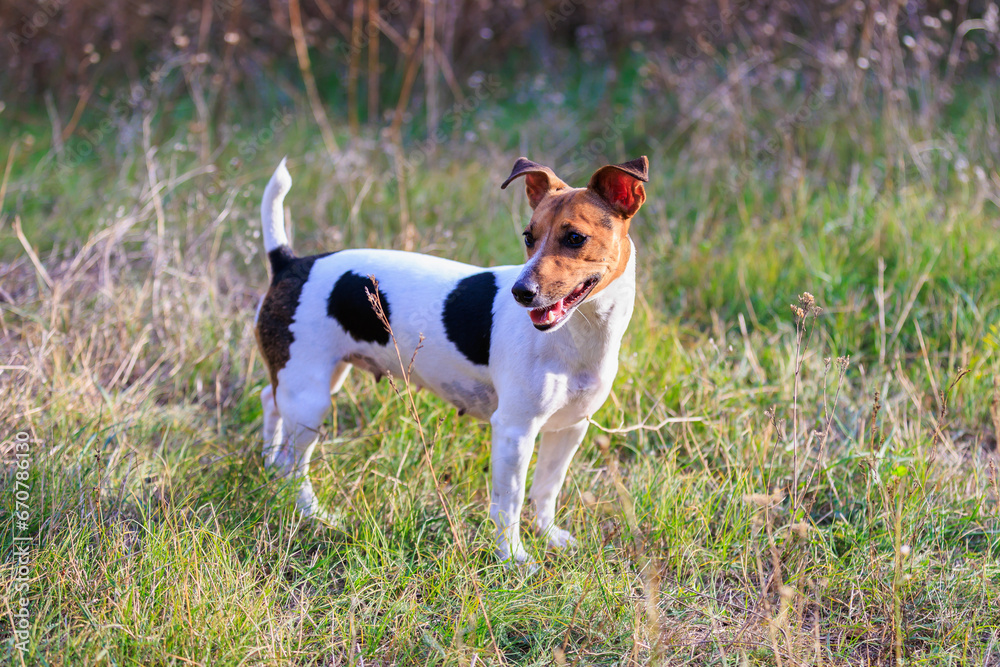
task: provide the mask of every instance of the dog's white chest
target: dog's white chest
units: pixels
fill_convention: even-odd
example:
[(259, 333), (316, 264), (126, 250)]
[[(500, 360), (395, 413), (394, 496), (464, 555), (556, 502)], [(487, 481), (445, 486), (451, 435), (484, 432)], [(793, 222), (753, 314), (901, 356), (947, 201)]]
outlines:
[(570, 395), (571, 399), (577, 397), (584, 398), (600, 390), (604, 384), (598, 373), (587, 370), (575, 373), (571, 376), (567, 388)]
[(570, 375), (566, 384), (561, 407), (555, 411), (546, 423), (542, 430), (547, 431), (560, 430), (587, 419), (604, 403), (610, 392), (614, 376), (614, 369), (609, 369), (604, 372), (589, 370), (579, 371)]

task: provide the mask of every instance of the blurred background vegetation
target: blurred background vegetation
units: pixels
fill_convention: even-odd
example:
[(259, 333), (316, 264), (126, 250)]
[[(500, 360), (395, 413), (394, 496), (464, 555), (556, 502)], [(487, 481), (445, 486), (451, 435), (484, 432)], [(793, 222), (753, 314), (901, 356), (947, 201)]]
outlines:
[[(535, 75), (544, 74), (544, 92), (566, 95), (575, 76), (598, 88), (624, 77), (638, 77), (634, 98), (614, 100), (619, 104), (657, 106), (665, 130), (680, 118), (690, 125), (692, 112), (721, 83), (752, 90), (801, 91), (815, 108), (836, 95), (845, 110), (867, 104), (886, 109), (892, 122), (913, 112), (926, 130), (954, 98), (956, 85), (966, 76), (995, 77), (999, 75), (997, 9), (995, 2), (892, 0), (887, 2), (722, 0), (717, 2), (606, 0), (547, 0), (543, 2), (475, 0), (305, 0), (179, 0), (168, 4), (135, 0), (7, 0), (0, 9), (3, 68), (0, 91), (5, 102), (4, 125), (34, 122), (44, 108), (57, 131), (55, 147), (70, 141), (96, 116), (111, 113), (118, 124), (131, 112), (155, 108), (161, 113), (189, 112), (207, 155), (227, 144), (226, 126), (248, 122), (248, 112), (266, 117), (274, 105), (308, 101), (318, 116), (330, 115), (357, 135), (360, 125), (412, 126), (411, 136), (432, 135), (449, 119), (448, 110), (465, 101), (487, 72), (514, 86), (506, 92), (523, 101)], [(725, 127), (716, 146), (729, 148), (731, 142), (754, 142), (737, 128)], [(753, 99), (736, 98), (733, 103), (748, 107)], [(324, 126), (324, 139), (332, 149), (333, 138)]]
[[(136, 0), (10, 0), (0, 7), (0, 30), (5, 34), (5, 94), (38, 99), (49, 91), (62, 109), (107, 87), (139, 79), (167, 62), (221, 96), (259, 93), (266, 81), (293, 66), (297, 41), (313, 50), (312, 68), (328, 100), (352, 98), (347, 114), (376, 122), (397, 105), (409, 65), (422, 72), (411, 95), (416, 108), (437, 109), (460, 95), (461, 81), (477, 69), (504, 65), (522, 73), (558, 68), (560, 52), (572, 48), (586, 64), (602, 65), (631, 52), (644, 53), (664, 69), (652, 79), (667, 89), (678, 86), (677, 72), (711, 67), (716, 56), (744, 52), (796, 57), (792, 69), (806, 86), (819, 83), (818, 77), (851, 65), (871, 72), (901, 94), (918, 83), (970, 73), (997, 74), (995, 2), (901, 0), (877, 2), (721, 0), (717, 2), (608, 0), (546, 0), (542, 2), (475, 0), (317, 0), (313, 1), (193, 0), (159, 3)], [(230, 120), (224, 105), (213, 108), (215, 123)]]
[[(345, 189), (340, 196), (323, 189), (312, 211), (315, 219), (358, 218), (357, 204), (370, 195), (388, 207), (363, 213), (381, 225), (377, 240), (354, 225), (325, 243), (396, 244), (407, 249), (440, 243), (443, 197), (429, 206), (427, 189), (413, 186), (425, 165), (442, 173), (472, 160), (499, 174), (514, 155), (525, 153), (547, 162), (572, 183), (585, 179), (598, 163), (648, 152), (663, 190), (652, 247), (677, 263), (650, 267), (658, 285), (672, 285), (663, 305), (707, 326), (733, 317), (748, 305), (753, 327), (788, 300), (775, 286), (820, 280), (840, 302), (846, 294), (865, 295), (885, 270), (922, 275), (933, 242), (914, 255), (891, 253), (895, 236), (859, 214), (898, 191), (901, 206), (920, 209), (920, 222), (893, 220), (908, 235), (912, 225), (956, 226), (953, 214), (994, 215), (1000, 202), (1000, 141), (996, 120), (1000, 22), (996, 2), (790, 2), (658, 2), (566, 0), (540, 2), (324, 0), (308, 1), (181, 0), (171, 3), (129, 1), (15, 0), (0, 7), (4, 67), (0, 80), (0, 131), (13, 167), (6, 219), (13, 210), (44, 232), (35, 240), (46, 253), (67, 226), (84, 233), (111, 209), (96, 197), (68, 203), (59, 191), (89, 192), (91, 180), (133, 168), (129, 158), (140, 144), (161, 160), (201, 170), (217, 193), (260, 181), (280, 155), (298, 152)], [(957, 247), (940, 259), (972, 302), (981, 281), (997, 279), (1000, 269), (987, 252), (968, 257)], [(769, 220), (793, 220), (818, 262), (804, 261), (802, 249), (770, 238), (784, 232)], [(727, 251), (746, 243), (769, 248), (771, 262), (751, 268)], [(2, 235), (0, 257), (10, 259), (23, 249), (13, 235)], [(964, 212), (933, 198), (947, 191), (961, 196)], [(845, 232), (856, 240), (834, 248), (825, 239)], [(478, 251), (468, 258), (485, 262), (491, 253), (469, 234)], [(833, 202), (847, 203), (847, 217), (834, 215)], [(915, 350), (906, 331), (896, 331), (906, 349)], [(45, 224), (57, 210), (61, 228)], [(866, 335), (865, 350), (882, 342)]]

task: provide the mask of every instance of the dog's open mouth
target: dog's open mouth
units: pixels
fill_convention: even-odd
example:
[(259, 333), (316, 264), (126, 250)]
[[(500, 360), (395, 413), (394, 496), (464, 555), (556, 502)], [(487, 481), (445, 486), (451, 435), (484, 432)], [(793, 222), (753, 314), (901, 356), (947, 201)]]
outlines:
[(570, 313), (574, 307), (584, 299), (596, 285), (601, 277), (592, 276), (579, 285), (565, 297), (544, 308), (537, 308), (529, 310), (529, 315), (535, 328), (542, 331), (549, 329), (563, 321)]

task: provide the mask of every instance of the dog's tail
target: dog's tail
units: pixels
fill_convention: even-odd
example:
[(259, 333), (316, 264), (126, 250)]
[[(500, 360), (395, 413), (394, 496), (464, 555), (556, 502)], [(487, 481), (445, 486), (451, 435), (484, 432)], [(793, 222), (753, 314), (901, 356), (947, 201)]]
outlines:
[(286, 157), (279, 164), (265, 189), (261, 205), (261, 215), (262, 219), (265, 250), (268, 254), (271, 262), (272, 273), (276, 274), (294, 255), (289, 244), (285, 229), (283, 206), (283, 200), (291, 188), (292, 180), (286, 166)]

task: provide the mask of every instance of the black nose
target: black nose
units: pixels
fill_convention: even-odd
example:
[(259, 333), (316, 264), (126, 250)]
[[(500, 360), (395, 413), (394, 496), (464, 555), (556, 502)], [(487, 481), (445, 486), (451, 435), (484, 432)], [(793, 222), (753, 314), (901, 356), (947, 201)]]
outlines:
[(511, 290), (514, 297), (517, 302), (525, 306), (529, 305), (533, 302), (538, 291), (537, 285), (521, 279), (519, 279), (514, 285)]

